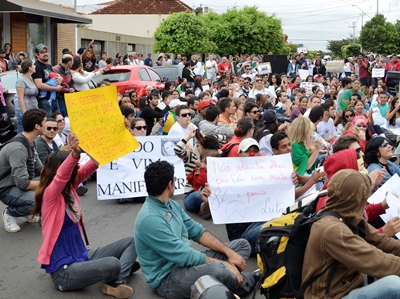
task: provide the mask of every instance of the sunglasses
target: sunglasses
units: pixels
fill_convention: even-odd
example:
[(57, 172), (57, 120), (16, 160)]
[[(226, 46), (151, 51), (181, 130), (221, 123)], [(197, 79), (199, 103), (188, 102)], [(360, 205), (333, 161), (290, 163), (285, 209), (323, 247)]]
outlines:
[(47, 131), (52, 131), (50, 130), (56, 131), (59, 129), (56, 127), (47, 127)]
[(250, 113), (255, 114), (256, 114), (260, 111), (256, 110), (258, 111), (250, 111)]
[(388, 146), (389, 144), (389, 143), (385, 141), (385, 143), (384, 141), (381, 145), (381, 147), (385, 147), (384, 148)]
[(58, 123), (65, 121), (64, 117), (63, 119), (61, 119), (57, 120), (57, 124)]
[(179, 116), (183, 117), (190, 117), (191, 115), (191, 113), (184, 113)]
[(354, 117), (354, 114), (350, 114), (348, 115), (344, 115), (345, 118), (350, 118)]
[(367, 128), (367, 126), (365, 125), (356, 125), (356, 127), (361, 128)]
[(141, 129), (146, 130), (147, 130), (147, 126), (135, 126), (134, 129), (139, 130), (143, 130)]
[(137, 95), (136, 94), (132, 94), (131, 97), (137, 97)]

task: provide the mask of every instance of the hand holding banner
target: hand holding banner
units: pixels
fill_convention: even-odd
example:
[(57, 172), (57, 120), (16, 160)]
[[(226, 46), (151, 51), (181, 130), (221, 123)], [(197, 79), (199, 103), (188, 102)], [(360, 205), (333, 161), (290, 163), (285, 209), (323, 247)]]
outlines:
[(118, 106), (117, 92), (115, 86), (110, 86), (69, 94), (64, 94), (71, 126), (71, 131), (77, 135), (80, 141), (80, 147), (84, 150), (98, 162), (100, 166), (104, 165), (135, 150), (139, 145), (137, 141), (125, 127), (124, 118)]

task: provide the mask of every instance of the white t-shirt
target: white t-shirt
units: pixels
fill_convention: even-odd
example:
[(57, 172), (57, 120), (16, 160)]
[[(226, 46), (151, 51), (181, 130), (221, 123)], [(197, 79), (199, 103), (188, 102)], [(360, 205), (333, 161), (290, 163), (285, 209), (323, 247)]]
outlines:
[(327, 122), (323, 121), (323, 120), (318, 123), (317, 127), (317, 131), (321, 137), (325, 139), (333, 135), (336, 136), (337, 134), (334, 124), (333, 120), (330, 117)]
[[(170, 137), (176, 137), (180, 139), (182, 139), (187, 136), (190, 127), (194, 127), (194, 131), (198, 127), (191, 123), (188, 125), (186, 129), (181, 126), (178, 122), (175, 122), (171, 127), (169, 132), (168, 135)], [(194, 146), (194, 137), (187, 142), (190, 144), (193, 146)]]
[(251, 79), (251, 83), (253, 83), (256, 77), (256, 74), (250, 74), (252, 73), (248, 74), (245, 74), (245, 73), (240, 76), (243, 78), (249, 78)]
[(263, 137), (259, 140), (259, 148), (262, 153), (266, 156), (272, 156), (273, 154), (272, 147), (270, 141), (273, 134), (269, 134)]
[[(214, 75), (216, 72), (216, 65), (217, 65), (215, 61), (213, 60), (214, 61), (207, 60), (206, 65), (207, 71), (207, 75)], [(215, 67), (212, 67), (213, 66)], [(210, 67), (212, 68), (209, 68)]]
[(199, 76), (203, 76), (204, 74), (204, 63), (199, 61), (196, 65), (193, 71), (194, 71), (195, 75)]
[(276, 98), (276, 94), (270, 90), (266, 88), (261, 89), (263, 90), (259, 90), (255, 89), (250, 91), (248, 97), (249, 98), (256, 98), (256, 95), (259, 94), (265, 94), (269, 95), (271, 99), (274, 98)]

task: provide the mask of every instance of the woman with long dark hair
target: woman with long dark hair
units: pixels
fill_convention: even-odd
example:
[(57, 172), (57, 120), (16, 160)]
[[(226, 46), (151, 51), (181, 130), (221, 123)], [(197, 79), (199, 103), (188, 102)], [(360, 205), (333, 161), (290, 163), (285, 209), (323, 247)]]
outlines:
[[(47, 273), (51, 274), (53, 282), (57, 290), (64, 291), (70, 291), (79, 290), (103, 280), (107, 281), (102, 287), (102, 293), (119, 298), (129, 298), (134, 292), (133, 288), (127, 285), (128, 278), (134, 267), (137, 256), (133, 237), (128, 237), (88, 252), (88, 243), (82, 220), (81, 202), (75, 188), (97, 169), (97, 165), (91, 160), (81, 167), (78, 164), (82, 151), (79, 146), (79, 141), (76, 135), (71, 133), (69, 139), (69, 144), (72, 148), (72, 152), (61, 151), (53, 153), (49, 156), (47, 162), (42, 169), (38, 188), (35, 194), (35, 205), (32, 212), (33, 215), (40, 215), (42, 219), (42, 230), (43, 242), (38, 255), (38, 260)], [(86, 247), (83, 241), (85, 237)]]
[(201, 92), (203, 92), (202, 79), (200, 77), (196, 77), (194, 80), (193, 90), (194, 94), (194, 95), (198, 97)]

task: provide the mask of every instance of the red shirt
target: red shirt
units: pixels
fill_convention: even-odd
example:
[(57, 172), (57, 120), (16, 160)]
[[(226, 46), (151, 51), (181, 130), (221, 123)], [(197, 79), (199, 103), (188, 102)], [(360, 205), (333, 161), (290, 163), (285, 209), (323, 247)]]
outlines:
[(227, 74), (231, 72), (231, 64), (228, 62), (222, 62), (218, 64), (218, 69), (220, 77), (221, 76), (225, 74), (223, 73)]
[(358, 61), (359, 73), (359, 78), (365, 78), (369, 76), (368, 69), (368, 65), (369, 63), (367, 58), (363, 58), (363, 62), (367, 64), (367, 68), (366, 66), (365, 68), (361, 61)]
[(391, 62), (389, 62), (386, 66), (385, 70), (388, 71), (400, 71), (400, 63), (399, 61), (395, 63)]

